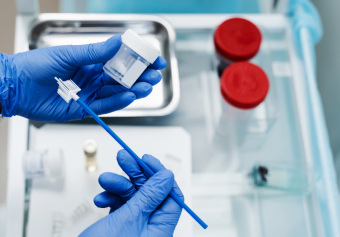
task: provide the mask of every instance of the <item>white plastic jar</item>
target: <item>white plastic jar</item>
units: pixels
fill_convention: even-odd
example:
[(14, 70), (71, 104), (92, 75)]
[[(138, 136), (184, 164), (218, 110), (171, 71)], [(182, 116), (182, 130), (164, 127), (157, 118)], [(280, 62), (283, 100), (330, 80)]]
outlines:
[(234, 170), (238, 170), (240, 161), (239, 156), (241, 150), (248, 150), (247, 142), (252, 133), (252, 124), (258, 120), (257, 115), (258, 109), (262, 106), (270, 88), (269, 80), (265, 72), (260, 67), (248, 62), (238, 62), (232, 64), (225, 69), (219, 81), (217, 76), (209, 86), (211, 88), (210, 95), (210, 103), (212, 117), (206, 121), (212, 121), (212, 132), (209, 136), (209, 144), (211, 151), (210, 159), (214, 165), (214, 169), (219, 171)]
[[(247, 129), (249, 121), (252, 117), (255, 108), (263, 102), (267, 95), (269, 88), (269, 80), (265, 72), (260, 67), (248, 62), (239, 62), (233, 64), (227, 68), (221, 76), (220, 87), (222, 97), (221, 99), (222, 113), (217, 124), (217, 131), (222, 132), (229, 132), (230, 126), (237, 132), (235, 134), (241, 141), (246, 135)], [(230, 125), (226, 126), (226, 124)]]
[(23, 159), (23, 165), (25, 177), (27, 179), (43, 178), (47, 178), (53, 181), (60, 178), (64, 177), (64, 158), (62, 150), (58, 148), (51, 148), (53, 149), (34, 151), (28, 151), (24, 154)]
[(154, 62), (160, 54), (160, 51), (156, 48), (150, 43), (141, 37), (136, 33), (128, 28), (122, 36), (122, 43), (120, 48), (116, 55), (111, 59), (104, 65), (104, 71), (120, 84), (127, 88), (131, 88), (131, 87), (148, 66)]

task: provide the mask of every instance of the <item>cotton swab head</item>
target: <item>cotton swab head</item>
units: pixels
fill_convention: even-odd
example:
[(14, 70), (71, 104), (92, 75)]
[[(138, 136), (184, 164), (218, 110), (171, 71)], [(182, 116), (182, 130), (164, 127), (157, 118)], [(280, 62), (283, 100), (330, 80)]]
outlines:
[(81, 90), (72, 80), (63, 81), (60, 79), (56, 77), (55, 78), (59, 86), (57, 93), (68, 103), (69, 103), (72, 98)]

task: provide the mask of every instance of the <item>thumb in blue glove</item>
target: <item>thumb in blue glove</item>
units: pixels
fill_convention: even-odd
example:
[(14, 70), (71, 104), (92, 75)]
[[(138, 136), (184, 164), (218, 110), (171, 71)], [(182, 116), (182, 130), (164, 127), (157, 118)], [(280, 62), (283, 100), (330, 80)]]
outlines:
[(152, 90), (152, 86), (157, 84), (161, 79), (160, 73), (156, 71), (164, 68), (167, 64), (164, 58), (160, 57), (151, 65), (144, 72), (133, 86), (129, 90), (118, 84), (109, 76), (103, 70), (103, 65), (115, 55), (119, 49), (121, 44), (121, 35), (116, 35), (105, 41), (100, 43), (84, 45), (69, 45), (38, 49), (27, 52), (12, 55), (0, 54), (0, 102), (3, 108), (2, 115), (8, 117), (19, 115), (36, 121), (47, 122), (60, 122), (83, 119), (89, 115), (75, 102), (65, 103), (57, 93), (58, 86), (54, 78), (55, 76), (64, 80), (72, 79), (82, 90), (78, 95), (96, 114), (103, 114), (115, 111), (124, 108), (130, 104), (136, 99), (144, 98), (150, 94)]
[(94, 202), (99, 207), (111, 207), (110, 215), (100, 220), (85, 230), (79, 237), (102, 236), (102, 237), (117, 236), (143, 236), (147, 237), (154, 236), (173, 236), (174, 231), (180, 217), (182, 209), (172, 198), (168, 196), (172, 188), (180, 198), (184, 198), (174, 179), (173, 173), (165, 168), (157, 159), (149, 155), (144, 155), (142, 159), (148, 166), (156, 172), (149, 180), (141, 168), (125, 150), (121, 150), (118, 154), (117, 159), (119, 164), (124, 171), (129, 176), (130, 180), (118, 175), (111, 173), (105, 173), (100, 176), (99, 183), (106, 191), (96, 196)]

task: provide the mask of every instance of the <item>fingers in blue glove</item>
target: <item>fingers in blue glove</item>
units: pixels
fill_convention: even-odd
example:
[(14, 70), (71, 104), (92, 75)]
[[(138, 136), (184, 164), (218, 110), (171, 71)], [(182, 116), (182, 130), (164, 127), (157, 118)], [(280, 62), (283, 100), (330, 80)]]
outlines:
[(122, 170), (128, 175), (130, 179), (137, 189), (140, 189), (142, 185), (146, 182), (147, 179), (143, 172), (141, 168), (130, 155), (126, 150), (120, 150), (117, 155), (117, 161)]
[(128, 91), (128, 89), (121, 85), (108, 85), (101, 87), (97, 92), (97, 97), (98, 99), (110, 97), (116, 94), (126, 92)]
[(101, 208), (105, 208), (110, 207), (115, 210), (125, 204), (125, 202), (121, 199), (119, 195), (106, 191), (103, 192), (99, 194), (94, 198), (94, 202), (97, 207)]
[(149, 66), (149, 68), (156, 69), (156, 70), (160, 70), (166, 67), (167, 66), (167, 62), (163, 57), (159, 56), (155, 61), (154, 63)]
[[(178, 223), (172, 221), (173, 217), (173, 213), (164, 213), (163, 216), (164, 221), (168, 217), (169, 221), (162, 222), (149, 225), (149, 215), (159, 215), (154, 210), (159, 206), (168, 195), (172, 188), (174, 181), (174, 177), (172, 172), (168, 170), (162, 170), (153, 175), (127, 203), (117, 210), (104, 218), (103, 218), (92, 225), (79, 235), (83, 237), (96, 236), (140, 236), (148, 235), (157, 236), (172, 236), (176, 225), (172, 223)], [(150, 229), (154, 230), (154, 232), (148, 230)]]
[[(121, 207), (124, 203), (134, 197), (137, 191), (130, 181), (123, 177), (119, 175), (112, 173), (105, 173), (100, 176), (99, 181), (100, 185), (107, 191), (101, 193), (95, 197), (94, 202), (97, 206), (103, 208), (107, 207), (111, 207), (110, 213)], [(142, 193), (139, 198), (143, 197), (142, 203), (143, 201), (157, 203), (159, 204), (149, 205), (154, 211), (157, 207), (165, 198), (169, 193), (174, 182), (173, 173), (170, 171), (165, 169), (160, 171), (148, 180), (152, 180), (149, 185), (147, 181), (142, 188)], [(155, 190), (151, 190), (150, 186), (155, 186)], [(147, 199), (147, 196), (150, 196), (151, 200)], [(171, 185), (170, 189), (168, 185)], [(158, 173), (163, 174), (159, 175)]]
[[(141, 187), (141, 183), (145, 182), (146, 176), (139, 165), (135, 161), (129, 154), (126, 150), (122, 150), (118, 152), (117, 160), (120, 166), (123, 170), (130, 178), (132, 182), (136, 185), (135, 182), (136, 180), (138, 183)], [(182, 209), (177, 203), (177, 202), (170, 197), (168, 197), (161, 206), (158, 207), (160, 213), (166, 213), (173, 212), (179, 215), (181, 214)], [(142, 159), (154, 172), (158, 172), (166, 169), (162, 163), (157, 159), (151, 155), (145, 154)], [(174, 181), (173, 190), (177, 195), (180, 198), (184, 201), (184, 196), (176, 182)], [(158, 221), (158, 220), (155, 215), (156, 220), (154, 221)], [(143, 172), (144, 175), (140, 174)]]
[(99, 115), (108, 113), (125, 108), (127, 106), (133, 102), (136, 98), (136, 95), (132, 92), (126, 92), (122, 93), (116, 94), (110, 97), (99, 99), (97, 99), (90, 104), (89, 106), (95, 113)]
[[(114, 36), (103, 42), (83, 45), (75, 45), (64, 47), (66, 46), (57, 46), (61, 57), (64, 57), (65, 61), (72, 67), (76, 67), (94, 64), (101, 63), (105, 63), (113, 57), (118, 51), (120, 47), (122, 42), (121, 36), (122, 35), (118, 34)], [(167, 61), (163, 57), (159, 56), (154, 63), (149, 66), (149, 68), (160, 70), (167, 66)]]
[[(105, 173), (100, 176), (99, 181), (100, 185), (107, 191), (111, 192), (115, 194), (123, 194), (124, 200), (126, 203), (135, 193), (137, 188), (139, 189), (144, 185), (147, 180), (143, 172), (140, 167), (128, 153), (126, 150), (120, 150), (117, 155), (117, 160), (120, 166), (123, 170), (130, 178), (131, 181), (125, 180), (124, 181), (125, 177), (119, 176), (123, 178), (119, 178), (114, 174), (108, 175), (108, 173)], [(111, 199), (107, 199), (105, 203), (107, 208), (110, 205), (111, 209), (110, 213), (115, 210), (119, 208), (119, 206), (115, 209), (111, 207), (117, 204), (110, 202), (116, 202), (116, 200)], [(101, 193), (95, 198), (95, 200), (98, 198), (102, 203), (106, 196)], [(133, 193), (132, 190), (134, 188), (136, 189)], [(130, 185), (134, 184), (133, 188)], [(129, 183), (125, 182), (128, 181)]]
[(152, 92), (153, 88), (149, 83), (143, 82), (138, 82), (133, 85), (130, 90), (131, 92), (135, 93), (137, 99), (145, 98), (146, 97)]
[(105, 63), (113, 57), (118, 51), (122, 43), (120, 33), (114, 36), (103, 42), (91, 44), (83, 45), (75, 45), (64, 47), (66, 46), (57, 46), (60, 53), (60, 57), (64, 58), (64, 61), (69, 63), (70, 67), (76, 67), (94, 64), (101, 63)]
[[(144, 155), (143, 155), (142, 159), (154, 172), (158, 172), (158, 171), (166, 169), (162, 163), (156, 158), (151, 155), (146, 154)], [(176, 182), (174, 182), (174, 185), (173, 190), (178, 196), (179, 197), (184, 201), (184, 196), (180, 189), (179, 188)]]
[[(132, 182), (137, 189), (139, 189), (146, 183), (147, 179), (145, 174), (141, 168), (129, 154), (126, 150), (121, 150), (118, 152), (117, 159), (118, 163), (124, 172), (129, 176), (131, 181), (129, 181), (121, 176), (115, 175), (110, 175), (106, 174), (100, 178), (101, 186), (106, 190), (116, 194), (123, 193), (128, 193), (124, 195), (124, 201), (126, 201), (136, 193), (131, 191), (131, 182)], [(182, 209), (172, 198), (168, 197), (158, 208), (160, 213), (175, 213), (175, 216), (180, 215)], [(158, 172), (162, 171), (166, 169), (159, 160), (150, 155), (144, 155), (142, 159), (153, 171)], [(174, 180), (173, 188), (174, 192), (184, 201), (184, 197), (176, 182)], [(108, 203), (108, 206), (114, 206), (113, 202), (112, 205)], [(157, 221), (157, 215), (152, 218), (156, 218), (155, 221)], [(117, 189), (121, 190), (123, 191), (117, 191)]]
[[(122, 208), (128, 208), (138, 212), (142, 211), (143, 215), (150, 215), (164, 200), (169, 194), (172, 189), (174, 182), (174, 174), (170, 171), (165, 169), (158, 172), (151, 177), (146, 182), (135, 194)], [(136, 208), (139, 210), (135, 210)]]
[(100, 184), (102, 188), (111, 193), (113, 193), (119, 195), (121, 199), (125, 202), (129, 200), (135, 193), (137, 191), (134, 185), (129, 180), (122, 176), (112, 173), (107, 172), (100, 175), (99, 180), (99, 184)]
[(152, 85), (153, 86), (159, 83), (162, 78), (162, 75), (157, 71), (153, 69), (146, 69), (142, 74), (138, 80), (136, 81), (139, 82), (146, 82)]
[[(162, 77), (160, 73), (156, 70), (160, 70), (166, 67), (167, 65), (167, 61), (163, 58), (160, 56), (159, 56), (154, 63), (155, 64), (152, 64), (145, 70), (137, 81), (143, 82), (147, 82), (152, 85), (156, 85), (161, 79)], [(120, 83), (118, 83), (113, 79), (107, 73), (103, 72), (102, 82), (106, 85), (117, 85)]]
[[(149, 227), (150, 231), (154, 233), (160, 233), (156, 236), (161, 236), (163, 231), (161, 227), (160, 229), (159, 223), (167, 223), (169, 228), (173, 228), (172, 233), (177, 224), (182, 211), (182, 209), (175, 200), (168, 196), (157, 208), (157, 210), (154, 214), (150, 216), (149, 221)], [(154, 171), (158, 171), (158, 173), (166, 169), (160, 161), (154, 157), (146, 154), (141, 159)], [(177, 195), (179, 197), (184, 201), (184, 196), (178, 186), (175, 180), (172, 189)]]
[(149, 83), (143, 82), (138, 82), (131, 87), (131, 89), (128, 89), (120, 85), (109, 85), (101, 87), (97, 92), (97, 98), (104, 98), (112, 96), (119, 93), (132, 92), (135, 94), (137, 100), (138, 99), (144, 98), (146, 97), (151, 93), (153, 88), (152, 87)]
[[(137, 189), (138, 189), (145, 183), (147, 179), (145, 174), (142, 169), (126, 150), (121, 150), (118, 152), (117, 159), (118, 163), (122, 169), (130, 178), (130, 179)], [(161, 171), (166, 169), (162, 163), (157, 159), (151, 155), (145, 154), (142, 158), (143, 161), (155, 172)], [(184, 201), (184, 196), (177, 184), (175, 181), (173, 189), (176, 194)]]

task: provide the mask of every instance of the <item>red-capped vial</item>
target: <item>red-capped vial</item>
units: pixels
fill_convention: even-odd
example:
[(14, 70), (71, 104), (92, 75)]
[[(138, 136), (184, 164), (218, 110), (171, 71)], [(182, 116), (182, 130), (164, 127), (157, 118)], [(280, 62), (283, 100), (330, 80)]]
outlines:
[(240, 18), (233, 18), (223, 22), (223, 23), (218, 26), (214, 34), (214, 45), (218, 60), (218, 64), (219, 72), (223, 72), (223, 70), (233, 62), (243, 61), (247, 61), (254, 57), (259, 51), (262, 39), (261, 33), (257, 26), (251, 22), (247, 20)]
[(224, 115), (230, 118), (241, 119), (247, 118), (253, 110), (264, 101), (268, 93), (269, 89), (269, 80), (265, 72), (259, 67), (251, 63), (247, 62), (238, 62), (231, 65), (225, 69), (221, 77), (220, 83), (220, 87), (222, 98), (223, 110)]
[(211, 149), (211, 156), (215, 163), (220, 162), (219, 166), (228, 169), (234, 169), (239, 162), (236, 154), (240, 151), (250, 151), (259, 148), (266, 137), (270, 120), (268, 108), (268, 104), (265, 100), (268, 94), (270, 86), (269, 80), (265, 72), (259, 67), (249, 62), (242, 61), (234, 63), (227, 67), (219, 79), (216, 75), (207, 86), (210, 91), (209, 93), (211, 113), (206, 113), (209, 117), (208, 122), (212, 124), (211, 128), (213, 128), (209, 142)]

